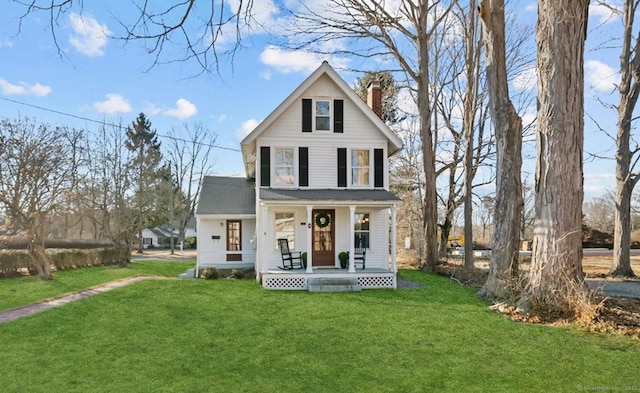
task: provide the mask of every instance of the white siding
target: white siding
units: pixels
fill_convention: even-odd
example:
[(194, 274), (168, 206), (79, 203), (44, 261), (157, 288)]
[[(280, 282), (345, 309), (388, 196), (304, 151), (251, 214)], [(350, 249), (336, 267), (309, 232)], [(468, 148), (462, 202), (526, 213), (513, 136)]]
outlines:
[[(242, 219), (242, 262), (227, 262), (226, 259), (227, 252), (226, 247), (226, 219), (221, 219), (199, 218), (197, 230), (197, 246), (198, 252), (197, 257), (199, 266), (214, 266), (224, 268), (226, 264), (230, 266), (237, 265), (254, 265), (256, 260), (256, 254), (254, 241), (255, 227), (255, 219)], [(213, 239), (212, 236), (219, 236), (221, 239)]]
[[(272, 155), (271, 166), (272, 174), (271, 179), (273, 183), (273, 147), (309, 147), (309, 188), (337, 188), (337, 148), (355, 148), (384, 149), (384, 157), (387, 162), (387, 138), (369, 119), (356, 105), (343, 95), (339, 88), (325, 75), (314, 84), (302, 96), (306, 98), (337, 99), (344, 99), (344, 133), (335, 133), (331, 131), (314, 131), (310, 133), (301, 133), (302, 119), (302, 105), (300, 100), (296, 101), (279, 116), (257, 139), (258, 153), (261, 146), (270, 146)], [(384, 186), (388, 187), (387, 163), (385, 161), (384, 172)], [(373, 150), (371, 150), (370, 160), (371, 172), (373, 177)], [(260, 169), (258, 160), (256, 179), (260, 179)], [(348, 151), (347, 161), (350, 162), (350, 155)]]

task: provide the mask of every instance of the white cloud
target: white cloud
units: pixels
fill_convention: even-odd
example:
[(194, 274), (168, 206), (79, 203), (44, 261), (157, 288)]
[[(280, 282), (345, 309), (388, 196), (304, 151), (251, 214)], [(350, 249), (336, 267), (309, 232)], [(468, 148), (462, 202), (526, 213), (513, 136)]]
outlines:
[[(210, 44), (215, 39), (216, 47), (223, 48), (230, 47), (236, 43), (239, 37), (245, 42), (247, 37), (257, 34), (272, 34), (277, 35), (280, 30), (280, 24), (277, 19), (279, 8), (272, 0), (263, 0), (254, 2), (250, 2), (251, 12), (246, 12), (248, 6), (246, 2), (242, 3), (241, 0), (231, 0), (225, 2), (225, 9), (224, 18), (229, 17), (241, 7), (240, 16), (237, 22), (229, 23), (225, 23), (219, 26), (216, 26), (215, 35), (209, 35), (206, 44)], [(268, 26), (268, 31), (264, 28)], [(243, 16), (251, 14), (246, 17)]]
[(615, 21), (623, 15), (623, 5), (615, 1), (608, 1), (606, 5), (596, 2), (589, 5), (588, 14), (590, 18), (594, 17), (598, 18), (598, 24), (602, 25), (610, 23)]
[(250, 119), (244, 122), (243, 122), (239, 129), (236, 131), (236, 135), (237, 139), (241, 141), (242, 140), (262, 122), (254, 119)]
[(585, 79), (587, 86), (601, 92), (610, 92), (614, 89), (619, 80), (619, 75), (616, 70), (604, 63), (596, 60), (589, 60), (585, 62)]
[(267, 69), (260, 72), (261, 79), (262, 78), (266, 80), (270, 80), (272, 76), (272, 73), (270, 69)]
[(6, 38), (0, 37), (0, 47), (12, 47), (13, 45), (12, 41), (8, 38)]
[(93, 104), (93, 108), (97, 111), (101, 113), (111, 114), (118, 113), (126, 113), (131, 112), (131, 105), (121, 95), (117, 94), (106, 94), (106, 100), (101, 102), (97, 102)]
[(535, 87), (537, 82), (536, 69), (534, 68), (530, 68), (523, 71), (514, 77), (513, 82), (512, 82), (515, 89), (521, 91), (526, 91), (533, 90)]
[(176, 101), (176, 108), (163, 111), (162, 113), (167, 116), (175, 117), (179, 119), (186, 119), (196, 114), (197, 112), (197, 108), (194, 104), (183, 98), (181, 98)]
[(146, 104), (143, 111), (146, 115), (153, 116), (160, 114), (162, 111), (162, 110), (152, 103), (146, 103)]
[(332, 66), (337, 69), (344, 68), (348, 62), (347, 58), (333, 57), (328, 59), (318, 54), (306, 51), (296, 51), (286, 50), (273, 46), (268, 46), (260, 55), (260, 59), (262, 63), (275, 69), (281, 73), (285, 74), (294, 73), (301, 73), (308, 74), (314, 71), (326, 59)]
[(105, 55), (104, 48), (107, 44), (108, 36), (113, 33), (107, 28), (106, 24), (101, 24), (94, 18), (88, 15), (82, 15), (75, 13), (70, 13), (69, 18), (74, 34), (70, 34), (69, 42), (78, 52), (92, 57)]
[(1, 78), (0, 79), (0, 89), (4, 95), (28, 95), (42, 97), (48, 95), (52, 89), (48, 86), (42, 85), (38, 83), (30, 85), (24, 82), (20, 82), (17, 84), (13, 84)]

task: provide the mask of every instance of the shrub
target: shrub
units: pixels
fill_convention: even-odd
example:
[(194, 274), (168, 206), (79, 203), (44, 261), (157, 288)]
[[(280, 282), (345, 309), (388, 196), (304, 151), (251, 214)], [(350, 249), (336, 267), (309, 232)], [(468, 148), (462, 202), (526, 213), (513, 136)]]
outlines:
[(196, 249), (197, 247), (197, 238), (195, 237), (190, 237), (186, 237), (186, 238), (184, 242), (184, 246), (189, 248)]
[[(118, 263), (117, 258), (117, 253), (114, 248), (109, 248), (97, 249), (49, 249), (46, 251), (51, 263), (55, 270), (60, 270), (105, 265), (113, 265)], [(32, 275), (36, 272), (27, 250), (5, 250), (0, 253), (0, 277), (12, 277), (27, 272)]]
[(217, 269), (212, 267), (208, 267), (203, 269), (200, 271), (200, 278), (207, 279), (218, 279), (219, 277), (219, 273)]

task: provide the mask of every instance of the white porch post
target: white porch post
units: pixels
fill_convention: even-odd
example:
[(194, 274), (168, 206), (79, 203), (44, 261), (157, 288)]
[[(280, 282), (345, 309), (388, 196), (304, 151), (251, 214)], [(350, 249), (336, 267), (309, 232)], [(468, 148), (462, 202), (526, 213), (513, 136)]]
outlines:
[(260, 217), (261, 221), (258, 227), (262, 229), (262, 233), (259, 233), (259, 239), (262, 238), (262, 241), (258, 240), (256, 250), (256, 261), (260, 260), (259, 262), (260, 270), (261, 274), (267, 273), (268, 269), (265, 265), (265, 261), (262, 259), (266, 257), (265, 250), (269, 250), (270, 247), (273, 247), (273, 240), (268, 241), (267, 234), (271, 232), (267, 226), (269, 221), (269, 207), (261, 203), (262, 213), (262, 217)]
[(349, 209), (349, 221), (348, 219), (349, 225), (348, 230), (349, 236), (348, 234), (349, 242), (349, 270), (348, 268), (349, 273), (355, 273), (355, 262), (354, 257), (355, 251), (354, 246), (355, 242), (354, 225), (355, 206), (350, 204)]
[(397, 226), (396, 221), (397, 211), (397, 207), (394, 203), (391, 208), (391, 240), (390, 238), (391, 244), (391, 256), (392, 272), (397, 273), (396, 249), (396, 228)]
[(306, 206), (307, 212), (307, 220), (306, 218), (307, 226), (307, 231), (306, 235), (307, 239), (307, 262), (306, 273), (313, 273), (312, 260), (312, 251), (313, 247), (312, 238), (312, 227), (313, 223), (312, 216), (312, 212), (313, 206), (309, 205)]

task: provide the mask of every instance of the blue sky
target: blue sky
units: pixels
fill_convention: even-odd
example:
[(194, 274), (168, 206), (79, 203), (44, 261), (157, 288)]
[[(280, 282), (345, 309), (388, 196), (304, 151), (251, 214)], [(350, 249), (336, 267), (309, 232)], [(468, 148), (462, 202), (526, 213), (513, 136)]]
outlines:
[[(85, 2), (81, 17), (74, 12), (68, 12), (59, 18), (56, 32), (62, 55), (54, 45), (47, 14), (32, 14), (19, 26), (20, 7), (5, 1), (0, 7), (3, 22), (0, 30), (0, 117), (31, 116), (48, 123), (97, 129), (99, 125), (76, 117), (112, 123), (122, 122), (128, 126), (141, 111), (148, 116), (160, 136), (173, 127), (178, 129), (185, 123), (202, 122), (217, 135), (214, 171), (220, 175), (242, 175), (244, 171), (239, 146), (240, 140), (274, 109), (284, 99), (326, 58), (335, 68), (350, 64), (351, 59), (339, 57), (322, 57), (308, 53), (287, 51), (274, 47), (260, 31), (245, 32), (245, 38), (232, 63), (225, 58), (221, 63), (221, 75), (199, 74), (198, 64), (179, 62), (151, 67), (153, 60), (141, 42), (125, 43), (107, 38), (104, 33), (118, 34), (121, 30), (113, 15), (131, 13), (128, 2)], [(602, 125), (615, 133), (614, 111), (605, 111), (598, 100), (617, 101), (610, 95), (617, 77), (618, 55), (615, 51), (602, 49), (600, 45), (613, 35), (621, 23), (605, 8), (592, 6), (585, 64), (586, 111)], [(601, 194), (606, 187), (613, 187), (614, 161), (585, 162), (585, 190), (587, 199)], [(600, 153), (611, 157), (613, 142), (598, 130), (590, 119), (585, 118), (585, 149), (587, 153)], [(274, 23), (281, 16), (276, 14), (270, 0), (256, 1), (255, 11), (258, 19), (267, 25)], [(513, 2), (515, 11), (528, 21), (535, 20), (536, 5), (534, 1)], [(516, 77), (513, 88), (526, 89), (534, 86), (526, 80), (535, 81), (535, 69)], [(339, 71), (351, 86), (358, 74)], [(535, 108), (530, 108), (521, 115), (530, 120), (535, 113)], [(178, 57), (182, 52), (169, 50), (164, 58)], [(529, 161), (530, 179), (533, 182), (533, 169)]]

